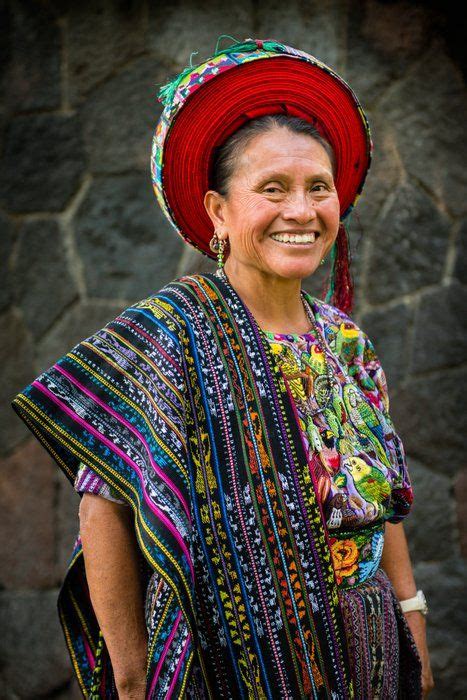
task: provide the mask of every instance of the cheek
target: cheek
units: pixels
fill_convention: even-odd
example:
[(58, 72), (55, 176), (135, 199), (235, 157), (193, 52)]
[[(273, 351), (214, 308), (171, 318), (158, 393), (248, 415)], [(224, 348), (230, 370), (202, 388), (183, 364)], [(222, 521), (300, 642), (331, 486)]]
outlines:
[(337, 195), (335, 195), (322, 202), (321, 211), (322, 215), (325, 216), (329, 220), (339, 220), (340, 214), (340, 204)]
[(235, 244), (240, 245), (244, 248), (249, 250), (253, 250), (256, 242), (261, 240), (266, 231), (270, 228), (271, 223), (277, 215), (277, 206), (272, 203), (254, 198), (239, 199), (239, 204), (235, 208), (230, 218), (230, 222), (231, 236)]
[(237, 228), (234, 233), (230, 233), (230, 248), (234, 256), (244, 261), (261, 260), (263, 256), (263, 244), (269, 235), (265, 232), (270, 227), (271, 217), (265, 215), (264, 211), (259, 212), (255, 207), (249, 221), (243, 220), (243, 224), (241, 228)]

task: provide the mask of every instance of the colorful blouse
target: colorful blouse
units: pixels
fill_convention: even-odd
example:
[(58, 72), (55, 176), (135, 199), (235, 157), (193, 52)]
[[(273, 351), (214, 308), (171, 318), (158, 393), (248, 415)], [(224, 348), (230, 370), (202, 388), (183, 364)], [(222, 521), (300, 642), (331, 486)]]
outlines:
[[(389, 405), (386, 377), (369, 338), (353, 324), (331, 322), (325, 326), (326, 354), (333, 380), (331, 402), (320, 411), (326, 391), (327, 378), (322, 350), (313, 330), (303, 334), (283, 334), (263, 331), (294, 400), (303, 440), (315, 473), (319, 495), (331, 537), (333, 563), (339, 587), (348, 588), (358, 585), (375, 574), (379, 566), (383, 547), (385, 521), (398, 522), (408, 515), (413, 498), (413, 493), (402, 442), (396, 432), (388, 411)], [(125, 500), (82, 462), (75, 483), (77, 492), (89, 491), (125, 505)]]

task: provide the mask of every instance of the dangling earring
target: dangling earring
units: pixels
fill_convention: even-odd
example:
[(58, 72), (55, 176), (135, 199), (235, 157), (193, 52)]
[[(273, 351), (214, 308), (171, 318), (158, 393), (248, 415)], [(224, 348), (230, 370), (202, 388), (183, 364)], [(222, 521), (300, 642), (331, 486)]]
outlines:
[(224, 252), (225, 242), (224, 240), (218, 238), (217, 230), (215, 230), (214, 234), (210, 242), (210, 248), (213, 252), (217, 253), (217, 263), (218, 269), (222, 269), (224, 264), (223, 256)]
[(322, 260), (321, 258), (320, 265), (321, 265), (325, 263), (325, 258), (323, 258)]

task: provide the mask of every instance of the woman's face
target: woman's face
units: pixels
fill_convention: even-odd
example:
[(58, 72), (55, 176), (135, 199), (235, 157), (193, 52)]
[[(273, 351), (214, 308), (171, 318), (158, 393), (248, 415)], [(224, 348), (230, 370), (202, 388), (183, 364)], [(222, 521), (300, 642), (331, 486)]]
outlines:
[[(225, 268), (227, 273), (232, 264), (237, 271), (240, 266), (253, 267), (266, 274), (290, 279), (303, 278), (313, 274), (334, 243), (339, 227), (340, 206), (333, 178), (331, 162), (326, 151), (318, 141), (306, 135), (292, 133), (286, 128), (276, 128), (255, 137), (239, 157), (235, 171), (230, 181), (229, 192), (226, 198), (211, 190), (205, 195), (205, 205), (220, 238), (229, 240), (228, 255)], [(273, 235), (286, 232), (300, 236), (315, 233), (315, 241), (307, 243), (297, 237), (297, 242), (285, 243), (274, 239)]]

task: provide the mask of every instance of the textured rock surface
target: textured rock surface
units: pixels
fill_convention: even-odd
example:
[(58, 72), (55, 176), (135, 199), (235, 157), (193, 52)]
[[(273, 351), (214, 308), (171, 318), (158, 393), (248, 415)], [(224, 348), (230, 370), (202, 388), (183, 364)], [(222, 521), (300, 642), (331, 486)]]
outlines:
[(432, 199), (423, 191), (410, 183), (402, 183), (393, 189), (385, 203), (379, 220), (375, 226), (375, 237), (369, 261), (368, 295), (370, 303), (379, 303), (391, 300), (396, 295), (409, 294), (429, 285), (435, 285), (441, 282), (449, 241), (449, 222), (438, 210)]
[(438, 371), (431, 374), (407, 379), (404, 383), (393, 395), (392, 412), (395, 423), (400, 427), (407, 451), (434, 470), (439, 469), (453, 477), (465, 463), (465, 398), (467, 387), (467, 374), (463, 368), (443, 372)]
[(5, 131), (0, 176), (1, 195), (0, 204), (10, 211), (16, 213), (49, 212), (60, 212), (69, 204), (71, 198), (78, 190), (85, 166), (80, 121), (79, 116), (45, 113), (21, 115), (12, 118)]
[(78, 297), (77, 285), (70, 271), (67, 257), (66, 242), (59, 225), (52, 219), (26, 221), (20, 225), (17, 234), (17, 247), (13, 272), (14, 299), (17, 306), (22, 312), (26, 326), (35, 341), (40, 339), (66, 311), (67, 307)]
[(407, 372), (410, 360), (410, 333), (413, 311), (409, 305), (401, 303), (391, 306), (390, 313), (386, 310), (375, 309), (366, 313), (361, 319), (360, 324), (362, 328), (372, 340), (376, 352), (385, 371), (388, 387), (390, 403), (390, 408), (392, 412), (392, 396), (397, 387), (403, 380)]
[[(142, 174), (132, 174), (99, 178), (93, 182), (76, 213), (75, 221), (76, 247), (82, 266), (85, 286), (89, 296), (104, 299), (114, 298), (135, 300), (137, 296), (143, 297), (158, 289), (171, 277), (175, 277), (183, 243), (180, 237), (169, 233), (162, 220), (163, 214), (157, 207), (148, 177)], [(157, 254), (162, 249), (165, 255)]]
[[(74, 345), (104, 325), (135, 300), (142, 299), (181, 273), (213, 270), (216, 263), (185, 245), (164, 218), (151, 189), (149, 163), (152, 134), (163, 106), (156, 100), (158, 88), (182, 69), (210, 55), (219, 36), (273, 38), (309, 51), (338, 70), (354, 89), (369, 116), (375, 148), (372, 166), (360, 201), (348, 221), (355, 288), (354, 317), (374, 342), (387, 376), (393, 421), (402, 437), (415, 490), (414, 507), (405, 525), (418, 588), (425, 589), (430, 608), (427, 630), (436, 686), (429, 699), (465, 697), (465, 579), (467, 564), (467, 476), (464, 411), (466, 388), (465, 355), (466, 259), (466, 105), (465, 74), (456, 19), (439, 3), (385, 2), (241, 1), (235, 4), (182, 0), (172, 3), (96, 1), (92, 3), (49, 2), (0, 2), (2, 34), (0, 92), (0, 357), (3, 374), (1, 392), (0, 553), (0, 697), (5, 698), (80, 698), (56, 612), (56, 599), (77, 532), (79, 496), (9, 406), (12, 397)], [(320, 296), (329, 269), (325, 264), (303, 286)]]
[(12, 301), (13, 297), (12, 281), (10, 278), (10, 263), (13, 249), (14, 235), (14, 231), (13, 224), (9, 217), (0, 212), (0, 274), (2, 281), (0, 288), (0, 312), (7, 308)]
[(467, 576), (467, 565), (465, 560), (458, 557), (452, 557), (443, 561), (430, 561), (417, 563), (414, 568), (414, 575), (419, 586), (423, 588), (427, 598), (430, 602), (429, 619), (427, 626), (427, 635), (434, 672), (436, 688), (430, 695), (437, 698), (455, 698), (460, 700), (465, 697), (467, 666), (465, 652), (465, 621), (467, 617), (467, 608), (465, 592), (465, 584)]
[(410, 369), (413, 372), (427, 372), (460, 365), (465, 361), (467, 354), (467, 289), (461, 284), (454, 284), (426, 293), (421, 300), (415, 317), (413, 350)]
[(0, 511), (2, 515), (2, 537), (0, 541), (0, 555), (2, 563), (0, 575), (0, 588), (11, 590), (22, 588), (47, 588), (57, 584), (54, 575), (56, 537), (54, 512), (56, 507), (55, 463), (38, 442), (28, 440), (9, 457), (1, 460), (0, 467)]
[(2, 659), (2, 674), (5, 687), (4, 698), (31, 698), (46, 697), (67, 683), (70, 676), (70, 663), (56, 609), (57, 588), (51, 588), (47, 590), (0, 591), (0, 626), (2, 630), (0, 637), (0, 655)]
[(452, 536), (452, 530), (455, 526), (452, 496), (452, 481), (449, 474), (444, 473), (441, 466), (429, 468), (408, 456), (407, 461), (415, 492), (415, 496), (410, 516), (406, 520), (405, 529), (413, 562), (442, 560), (452, 558), (457, 552), (456, 542)]

